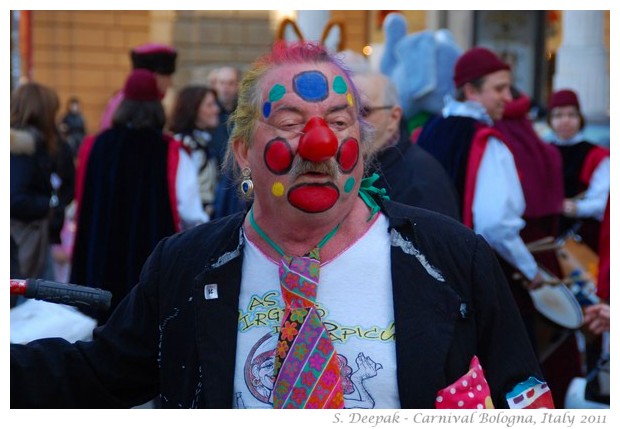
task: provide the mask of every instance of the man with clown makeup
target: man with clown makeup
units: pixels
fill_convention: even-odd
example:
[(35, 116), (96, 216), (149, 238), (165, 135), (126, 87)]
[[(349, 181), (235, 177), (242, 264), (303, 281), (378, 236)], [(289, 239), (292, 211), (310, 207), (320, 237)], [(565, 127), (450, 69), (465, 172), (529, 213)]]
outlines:
[(484, 240), (454, 220), (427, 211), (395, 203), (364, 174), (373, 129), (361, 117), (360, 97), (345, 68), (321, 46), (302, 42), (292, 45), (277, 44), (271, 53), (256, 62), (241, 82), (238, 106), (231, 118), (233, 124), (227, 156), (239, 175), (240, 191), (254, 201), (248, 211), (222, 218), (162, 240), (146, 262), (138, 283), (104, 326), (95, 330), (92, 341), (70, 344), (58, 338), (11, 346), (11, 407), (128, 407), (144, 403), (158, 394), (163, 408), (499, 408), (552, 407), (550, 395), (496, 258)]

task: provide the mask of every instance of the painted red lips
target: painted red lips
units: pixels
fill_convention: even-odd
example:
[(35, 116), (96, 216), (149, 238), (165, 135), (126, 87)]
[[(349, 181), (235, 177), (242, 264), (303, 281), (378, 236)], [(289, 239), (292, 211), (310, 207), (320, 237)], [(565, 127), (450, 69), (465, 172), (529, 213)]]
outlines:
[(339, 197), (339, 192), (335, 185), (331, 183), (324, 184), (302, 183), (294, 187), (289, 191), (288, 196), (289, 202), (295, 207), (305, 212), (312, 213), (317, 213), (325, 211), (333, 207)]

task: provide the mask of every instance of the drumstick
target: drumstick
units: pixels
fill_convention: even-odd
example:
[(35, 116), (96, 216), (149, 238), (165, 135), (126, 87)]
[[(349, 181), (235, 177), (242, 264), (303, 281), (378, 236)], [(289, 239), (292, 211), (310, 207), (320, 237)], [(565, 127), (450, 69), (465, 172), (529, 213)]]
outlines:
[[(551, 277), (553, 278), (548, 278), (544, 280), (543, 284), (554, 286), (558, 286), (563, 284), (569, 286), (575, 283), (582, 282), (586, 282), (590, 280), (582, 277), (569, 277), (562, 279), (555, 277)], [(514, 281), (515, 280), (520, 280), (527, 283), (527, 279), (520, 273), (514, 273), (512, 277)]]
[(546, 250), (550, 250), (558, 248), (558, 244), (552, 236), (548, 236), (528, 243), (527, 242), (526, 246), (530, 252), (536, 252)]

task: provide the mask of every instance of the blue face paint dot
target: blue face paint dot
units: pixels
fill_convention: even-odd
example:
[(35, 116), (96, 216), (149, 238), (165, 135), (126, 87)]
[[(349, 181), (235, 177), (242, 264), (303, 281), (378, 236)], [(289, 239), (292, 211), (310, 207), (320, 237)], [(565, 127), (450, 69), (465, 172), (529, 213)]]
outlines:
[(269, 93), (269, 101), (271, 102), (275, 102), (279, 100), (285, 95), (286, 91), (285, 87), (283, 85), (277, 84), (272, 87), (272, 88)]
[(347, 193), (350, 193), (354, 187), (355, 185), (355, 180), (353, 177), (349, 177), (345, 183), (344, 187), (344, 191)]
[(316, 102), (321, 101), (327, 98), (329, 92), (327, 79), (320, 71), (307, 71), (296, 75), (293, 79), (293, 87), (295, 92), (303, 99), (310, 102)]
[(265, 102), (263, 105), (263, 114), (264, 118), (268, 118), (271, 112), (271, 106), (272, 106), (271, 102)]
[(339, 94), (344, 94), (347, 92), (348, 88), (346, 83), (344, 79), (340, 76), (336, 76), (334, 79), (333, 84), (332, 86), (334, 91)]

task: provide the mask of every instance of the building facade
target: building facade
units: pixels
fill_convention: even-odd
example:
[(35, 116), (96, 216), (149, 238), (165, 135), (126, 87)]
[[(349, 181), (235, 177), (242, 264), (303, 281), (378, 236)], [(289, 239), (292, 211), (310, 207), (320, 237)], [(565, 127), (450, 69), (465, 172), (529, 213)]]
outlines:
[[(255, 58), (266, 52), (279, 35), (288, 39), (301, 37), (310, 40), (336, 41), (334, 46), (366, 54), (371, 63), (376, 63), (383, 40), (382, 21), (390, 11), (338, 10), (326, 11), (206, 10), (201, 11), (11, 11), (11, 88), (21, 81), (31, 79), (57, 89), (63, 105), (72, 96), (78, 97), (81, 101), (89, 132), (96, 132), (101, 114), (109, 98), (121, 87), (130, 68), (129, 52), (132, 47), (149, 42), (167, 43), (175, 46), (179, 53), (174, 83), (175, 89), (190, 83), (205, 82), (209, 70), (224, 65), (233, 65), (244, 71)], [(609, 51), (610, 11), (400, 11), (407, 19), (409, 33), (429, 29), (449, 28), (463, 50), (475, 45), (483, 45), (495, 50), (513, 63), (517, 85), (532, 96), (534, 102), (544, 107), (549, 92), (560, 87), (572, 87), (580, 93), (587, 118), (605, 122), (609, 120)], [(282, 25), (285, 19), (293, 22), (287, 27)]]

